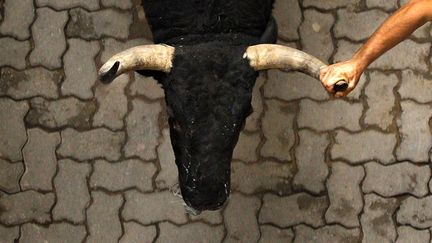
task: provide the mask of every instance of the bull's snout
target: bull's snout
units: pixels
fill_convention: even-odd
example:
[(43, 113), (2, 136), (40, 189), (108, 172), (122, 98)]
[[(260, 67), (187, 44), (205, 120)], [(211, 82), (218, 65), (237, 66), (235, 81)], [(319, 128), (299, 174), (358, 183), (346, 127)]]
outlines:
[(204, 197), (198, 193), (188, 197), (183, 197), (185, 202), (189, 206), (193, 209), (198, 211), (211, 210), (217, 210), (221, 208), (225, 203), (228, 197), (229, 196), (225, 194), (208, 197)]
[(223, 178), (224, 176), (221, 177), (213, 178), (212, 177), (199, 179), (194, 178), (190, 181), (188, 181), (184, 184), (180, 183), (182, 191), (182, 195), (185, 202), (189, 207), (197, 211), (212, 210), (216, 210), (221, 208), (225, 203), (229, 195), (229, 182), (227, 178)]

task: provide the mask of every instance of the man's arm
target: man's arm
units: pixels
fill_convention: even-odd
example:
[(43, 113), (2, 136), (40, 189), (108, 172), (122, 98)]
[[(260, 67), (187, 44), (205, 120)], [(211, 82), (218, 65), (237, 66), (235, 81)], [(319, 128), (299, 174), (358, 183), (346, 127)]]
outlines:
[[(322, 70), (320, 78), (327, 91), (335, 95), (335, 97), (341, 97), (345, 96), (354, 89), (364, 70), (381, 55), (408, 37), (418, 28), (432, 19), (432, 0), (411, 0), (386, 20), (375, 32), (370, 38), (355, 54), (350, 60), (332, 65)], [(346, 91), (333, 93), (334, 84), (342, 79), (348, 80), (349, 86)]]

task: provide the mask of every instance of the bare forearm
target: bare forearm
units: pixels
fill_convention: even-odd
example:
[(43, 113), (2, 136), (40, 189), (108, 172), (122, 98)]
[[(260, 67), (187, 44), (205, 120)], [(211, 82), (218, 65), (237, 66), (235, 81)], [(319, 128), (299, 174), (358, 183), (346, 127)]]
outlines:
[(418, 28), (430, 20), (430, 17), (432, 9), (432, 0), (418, 0), (416, 1), (412, 1), (400, 9), (383, 23), (375, 33), (371, 37), (357, 52), (352, 59), (358, 64), (360, 69), (363, 70), (371, 63), (384, 53), (405, 39)]

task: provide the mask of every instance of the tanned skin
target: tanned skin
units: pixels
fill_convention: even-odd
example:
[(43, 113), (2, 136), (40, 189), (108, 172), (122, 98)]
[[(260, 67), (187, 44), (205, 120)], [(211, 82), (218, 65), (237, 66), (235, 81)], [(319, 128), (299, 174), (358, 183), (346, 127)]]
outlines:
[[(349, 60), (331, 65), (321, 70), (320, 77), (322, 83), (327, 91), (336, 97), (343, 97), (349, 94), (356, 86), (362, 74), (369, 65), (379, 57), (402, 41), (409, 37), (415, 30), (423, 25), (427, 22), (432, 20), (432, 0), (412, 0), (391, 16), (379, 27), (365, 44), (355, 53), (353, 57)], [(349, 86), (345, 92), (334, 92), (334, 85), (342, 79), (347, 79)]]

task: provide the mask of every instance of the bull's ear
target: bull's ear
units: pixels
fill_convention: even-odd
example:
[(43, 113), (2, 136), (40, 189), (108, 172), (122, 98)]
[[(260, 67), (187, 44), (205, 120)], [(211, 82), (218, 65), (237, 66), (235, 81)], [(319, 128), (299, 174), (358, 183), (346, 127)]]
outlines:
[(260, 39), (260, 43), (263, 44), (274, 44), (277, 42), (278, 30), (277, 24), (273, 16), (272, 15), (269, 19), (266, 29), (262, 35)]

